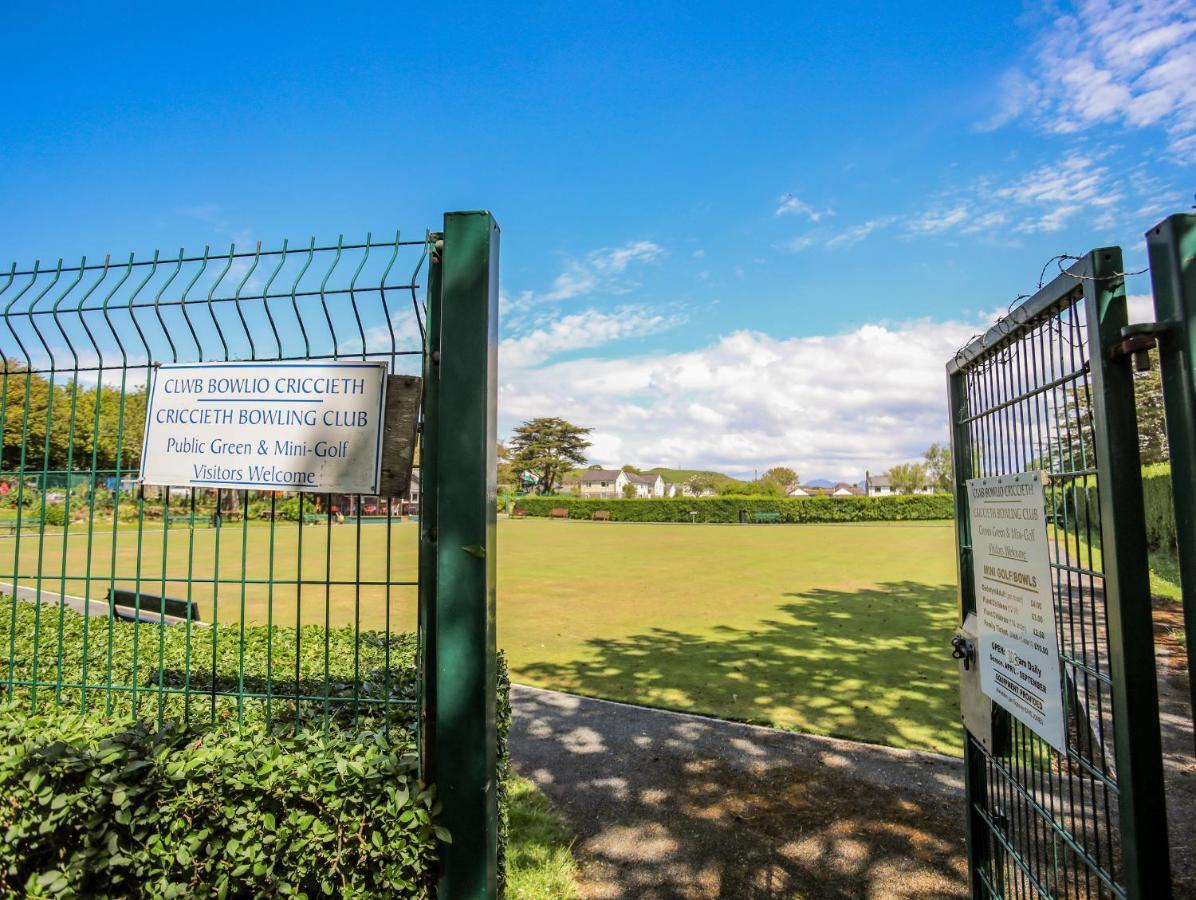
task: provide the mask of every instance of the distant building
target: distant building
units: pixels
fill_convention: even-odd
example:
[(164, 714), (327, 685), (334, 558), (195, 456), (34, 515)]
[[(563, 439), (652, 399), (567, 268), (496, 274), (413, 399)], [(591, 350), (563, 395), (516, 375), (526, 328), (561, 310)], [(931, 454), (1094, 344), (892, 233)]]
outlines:
[(623, 497), (623, 487), (629, 483), (628, 474), (620, 470), (609, 470), (597, 468), (591, 468), (582, 472), (578, 484), (580, 496), (586, 498), (617, 499)]
[[(866, 472), (864, 494), (871, 497), (892, 496), (899, 493), (893, 486), (888, 476), (884, 475), (873, 476)], [(934, 486), (928, 483), (915, 489), (912, 493), (917, 494), (934, 494)]]
[(630, 473), (625, 473), (628, 483), (635, 486), (635, 498), (659, 498), (665, 496), (665, 484), (661, 475), (645, 475)]

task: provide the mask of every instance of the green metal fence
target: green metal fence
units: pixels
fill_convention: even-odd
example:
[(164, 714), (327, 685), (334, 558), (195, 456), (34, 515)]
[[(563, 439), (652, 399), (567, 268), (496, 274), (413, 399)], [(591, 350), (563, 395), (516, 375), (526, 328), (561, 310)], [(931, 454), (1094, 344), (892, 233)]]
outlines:
[(1189, 213), (1169, 217), (1146, 233), (1157, 326), (1152, 330), (1157, 336), (1170, 453), (1177, 542), (1185, 620), (1189, 681), (1195, 713), (1196, 707), (1196, 639), (1196, 214)]
[(1119, 352), (1127, 320), (1121, 250), (1107, 247), (1087, 254), (948, 363), (957, 524), (961, 623), (976, 607), (966, 480), (1031, 470), (1045, 470), (1053, 601), (1063, 671), (1066, 747), (1062, 753), (992, 703), (992, 739), (987, 746), (970, 731), (966, 738), (967, 831), (972, 894), (976, 897), (1170, 897), (1169, 863), (1138, 445), (1130, 358)]
[[(493, 549), (494, 351), (497, 315), (497, 229), (487, 213), (452, 213), (439, 233), (263, 246), (17, 266), (0, 275), (2, 381), (0, 398), (0, 695), (35, 710), (52, 703), (92, 714), (124, 713), (200, 724), (218, 719), (262, 719), (273, 726), (401, 729), (420, 743), (425, 775), (440, 780), (445, 819), (456, 839), (447, 849), (441, 896), (494, 896), (495, 884)], [(413, 523), (396, 498), (139, 485), (137, 479), (149, 371), (159, 362), (341, 360), (385, 360), (390, 372), (424, 375), (421, 513)]]

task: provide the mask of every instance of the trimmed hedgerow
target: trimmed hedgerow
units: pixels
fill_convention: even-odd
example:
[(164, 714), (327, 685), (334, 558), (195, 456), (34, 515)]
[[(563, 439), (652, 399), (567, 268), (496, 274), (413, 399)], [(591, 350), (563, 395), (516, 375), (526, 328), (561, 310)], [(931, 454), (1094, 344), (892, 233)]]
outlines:
[[(0, 813), (0, 895), (137, 897), (294, 895), (423, 896), (439, 840), (449, 836), (436, 824), (433, 791), (418, 782), (414, 737), (417, 708), (369, 701), (415, 699), (417, 689), (415, 636), (336, 629), (327, 632), (328, 704), (324, 702), (325, 631), (321, 628), (213, 627), (169, 627), (84, 617), (66, 608), (0, 599), (0, 679), (18, 682), (7, 698), (0, 680), (0, 742)], [(506, 842), (507, 737), (511, 722), (508, 673), (500, 655), (497, 676), (501, 874)], [(213, 690), (272, 694), (269, 700), (209, 693)], [(156, 691), (159, 686), (197, 691), (190, 698)], [(31, 687), (20, 682), (39, 681), (35, 714)], [(86, 661), (87, 694), (79, 688)], [(136, 703), (131, 691), (108, 688), (138, 686)]]
[(1175, 518), (1173, 487), (1170, 464), (1158, 464), (1142, 468), (1147, 539), (1150, 548), (1175, 554), (1178, 543)]
[(777, 513), (784, 523), (821, 523), (875, 521), (906, 521), (948, 519), (953, 516), (953, 501), (949, 494), (882, 497), (820, 497), (798, 498), (745, 497), (630, 499), (603, 499), (556, 497), (520, 497), (514, 505), (531, 516), (548, 516), (553, 508), (566, 508), (573, 519), (590, 519), (595, 511), (607, 511), (612, 521), (629, 522), (691, 522), (696, 511), (696, 521), (707, 523), (738, 523), (741, 510), (745, 511), (749, 522), (754, 513)]
[(0, 892), (4, 895), (126, 897), (261, 896), (422, 896), (444, 832), (435, 824), (434, 794), (419, 783), (413, 745), (406, 741), (391, 742), (379, 733), (319, 732), (269, 733), (263, 725), (225, 726), (202, 732), (175, 724), (162, 729), (131, 719), (100, 721), (59, 710), (32, 716), (9, 708), (0, 711), (0, 829), (5, 837), (0, 856)]

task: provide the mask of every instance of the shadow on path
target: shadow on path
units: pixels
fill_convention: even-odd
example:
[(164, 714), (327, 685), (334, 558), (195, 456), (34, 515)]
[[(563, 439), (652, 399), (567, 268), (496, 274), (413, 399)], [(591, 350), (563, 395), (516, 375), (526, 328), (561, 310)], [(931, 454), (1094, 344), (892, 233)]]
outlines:
[(515, 686), (511, 747), (514, 766), (544, 790), (578, 832), (585, 898), (691, 898), (840, 897), (913, 898), (965, 896), (966, 865), (963, 839), (961, 762), (950, 758), (767, 729)]

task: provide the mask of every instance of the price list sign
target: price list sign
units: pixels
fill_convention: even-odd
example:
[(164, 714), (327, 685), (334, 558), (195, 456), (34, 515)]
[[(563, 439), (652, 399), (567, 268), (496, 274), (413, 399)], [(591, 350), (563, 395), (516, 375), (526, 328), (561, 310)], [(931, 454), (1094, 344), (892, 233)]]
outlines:
[(1010, 475), (968, 480), (967, 485), (972, 540), (978, 629), (977, 657), (982, 691), (1062, 753), (1066, 748), (1066, 732), (1045, 512), (1045, 499), (1042, 472), (1029, 471)]

